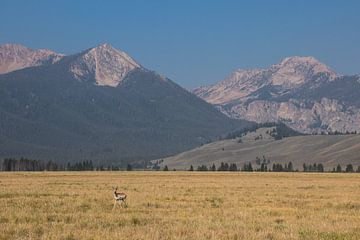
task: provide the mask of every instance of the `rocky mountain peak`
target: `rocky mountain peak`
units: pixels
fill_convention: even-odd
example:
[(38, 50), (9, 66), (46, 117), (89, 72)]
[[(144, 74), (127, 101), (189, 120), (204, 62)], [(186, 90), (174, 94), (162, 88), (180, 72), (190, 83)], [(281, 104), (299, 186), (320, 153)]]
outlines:
[(114, 48), (109, 44), (105, 43), (93, 48), (87, 50), (81, 53), (77, 58), (71, 65), (71, 70), (77, 79), (84, 81), (95, 78), (97, 85), (103, 86), (107, 86), (116, 87), (125, 77), (129, 72), (136, 68), (141, 68), (141, 65), (139, 64), (127, 54), (125, 52), (118, 50)]
[(246, 97), (253, 92), (265, 85), (266, 80), (264, 78), (267, 74), (266, 75), (267, 69), (252, 69), (246, 70), (242, 69), (238, 69), (231, 74), (224, 80), (213, 85), (209, 86), (205, 86), (194, 89), (194, 93), (198, 96), (202, 98), (210, 103), (215, 104), (220, 104), (229, 102)]
[(332, 80), (339, 76), (327, 66), (319, 61), (313, 57), (305, 57), (296, 56), (292, 57), (288, 57), (284, 59), (278, 64), (272, 66), (271, 68), (273, 72), (271, 84), (276, 85), (281, 85), (287, 88), (291, 88), (297, 85), (300, 85), (309, 81), (313, 80), (313, 78), (318, 76), (322, 74), (327, 80)]
[(28, 67), (39, 66), (45, 64), (51, 64), (56, 62), (60, 60), (64, 56), (63, 54), (59, 54), (47, 49), (40, 49), (36, 50), (28, 48), (22, 45), (16, 44), (5, 44), (0, 47), (0, 74), (2, 74), (17, 70)]
[(342, 76), (337, 74), (324, 64), (313, 57), (302, 57), (296, 56), (285, 58), (279, 63), (265, 69), (245, 70), (237, 70), (224, 80), (211, 86), (198, 88), (193, 92), (198, 96), (215, 105), (224, 113), (233, 118), (248, 120), (260, 123), (280, 121), (292, 128), (304, 133), (321, 132), (347, 132), (360, 131), (360, 103), (359, 99), (360, 75), (350, 76)]
[(235, 71), (222, 81), (210, 86), (201, 87), (194, 90), (195, 94), (212, 104), (225, 104), (236, 101), (246, 101), (250, 98), (254, 98), (262, 88), (266, 89), (276, 88), (280, 90), (277, 92), (272, 92), (271, 95), (275, 96), (298, 88), (309, 82), (313, 88), (322, 82), (330, 82), (339, 76), (327, 66), (313, 57), (305, 57), (295, 56), (285, 58), (279, 63), (263, 69), (239, 69)]

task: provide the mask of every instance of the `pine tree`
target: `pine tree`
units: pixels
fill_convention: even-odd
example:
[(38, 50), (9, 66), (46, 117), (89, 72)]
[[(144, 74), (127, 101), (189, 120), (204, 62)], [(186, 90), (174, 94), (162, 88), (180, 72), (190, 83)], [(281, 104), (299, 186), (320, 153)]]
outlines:
[(318, 164), (314, 163), (312, 169), (313, 172), (317, 172), (318, 168), (317, 169), (317, 165)]
[(208, 171), (208, 169), (206, 165), (200, 165), (202, 166), (198, 166), (197, 171)]
[(336, 172), (342, 172), (342, 169), (340, 164), (338, 164), (336, 168)]
[(321, 163), (317, 165), (317, 171), (320, 172), (324, 172), (324, 168), (323, 163), (322, 165)]
[(293, 172), (294, 170), (292, 162), (290, 161), (287, 166), (287, 171), (289, 172)]
[(250, 162), (248, 167), (250, 172), (254, 171), (253, 170), (252, 164)]
[(216, 171), (216, 167), (214, 163), (213, 164), (210, 169), (212, 171)]
[(230, 164), (229, 171), (237, 171), (238, 169), (237, 170), (237, 166), (234, 162), (233, 164)]
[(344, 170), (348, 173), (350, 173), (354, 172), (353, 165), (351, 164), (349, 164), (346, 166), (346, 170)]
[(283, 172), (284, 170), (284, 169), (282, 165), (283, 164), (273, 164), (273, 171), (276, 172)]
[(248, 163), (244, 163), (244, 165), (242, 171), (252, 172), (253, 170), (252, 164), (250, 162)]
[(304, 162), (303, 167), (303, 172), (308, 172), (308, 168), (306, 164)]
[(228, 171), (229, 166), (228, 165), (227, 163), (221, 162), (221, 164), (219, 168), (218, 167), (218, 171)]
[(265, 172), (266, 165), (263, 163), (261, 163), (261, 167), (260, 170), (261, 172)]
[(324, 165), (321, 163), (319, 163), (318, 166), (317, 171), (320, 172), (324, 172)]
[(128, 171), (132, 171), (132, 165), (131, 164), (127, 164), (127, 166), (126, 170)]

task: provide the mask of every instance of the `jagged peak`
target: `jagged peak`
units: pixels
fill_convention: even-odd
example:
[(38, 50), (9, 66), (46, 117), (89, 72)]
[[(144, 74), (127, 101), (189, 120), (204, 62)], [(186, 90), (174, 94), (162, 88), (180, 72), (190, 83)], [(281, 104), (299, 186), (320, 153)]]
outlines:
[(130, 64), (135, 66), (136, 67), (140, 67), (140, 64), (139, 64), (131, 57), (125, 52), (121, 50), (115, 48), (111, 45), (108, 43), (104, 43), (90, 49), (89, 52), (97, 52), (97, 54), (112, 54), (121, 56), (125, 60)]
[(240, 69), (242, 68), (238, 69), (234, 71), (229, 75), (232, 76), (238, 75), (236, 76), (242, 75), (246, 76), (247, 75), (252, 76), (250, 75), (255, 75), (262, 72), (267, 69), (256, 68), (246, 69)]
[(111, 44), (107, 43), (104, 43), (100, 44), (96, 47), (105, 48), (113, 48), (114, 49)]
[(291, 56), (293, 57), (288, 57), (283, 59), (279, 64), (275, 65), (276, 66), (280, 67), (293, 66), (306, 66), (314, 68), (319, 72), (327, 72), (333, 74), (337, 74), (326, 65), (314, 57), (310, 56)]
[(315, 58), (311, 56), (290, 56), (292, 57), (287, 57), (281, 60), (280, 63), (272, 65), (268, 68), (237, 69), (228, 76), (224, 81), (219, 83), (222, 84), (247, 81), (256, 77), (262, 74), (271, 74), (275, 85), (285, 85), (300, 84), (307, 80), (305, 78), (321, 73), (326, 74), (329, 79), (332, 80), (339, 76), (337, 73), (332, 70), (327, 66)]
[(39, 66), (45, 64), (58, 62), (64, 56), (63, 54), (59, 54), (53, 51), (46, 49), (32, 49), (24, 46), (20, 44), (12, 44), (8, 43), (0, 46), (0, 74), (6, 73), (28, 67)]
[(285, 58), (280, 61), (280, 65), (283, 65), (290, 62), (304, 63), (321, 64), (322, 64), (321, 62), (314, 57), (312, 56), (290, 56)]
[(139, 64), (132, 58), (126, 53), (113, 47), (109, 43), (105, 43), (97, 46), (84, 51), (79, 56), (76, 61), (71, 64), (71, 70), (74, 74), (76, 78), (83, 81), (93, 77), (96, 81), (96, 84), (102, 86), (109, 86), (114, 87), (118, 86), (130, 71), (137, 68), (141, 68), (141, 65)]
[(220, 104), (240, 99), (246, 99), (260, 89), (266, 86), (276, 86), (276, 89), (282, 89), (283, 92), (287, 92), (292, 89), (295, 89), (309, 83), (311, 87), (316, 87), (322, 82), (332, 81), (339, 76), (327, 66), (315, 58), (311, 57), (294, 56), (285, 58), (278, 63), (266, 68), (243, 69), (239, 69), (233, 72), (222, 81), (209, 86), (205, 86), (195, 89), (194, 93), (211, 103)]
[(285, 58), (278, 64), (271, 66), (272, 72), (273, 70), (272, 83), (275, 85), (281, 85), (291, 87), (304, 83), (312, 79), (312, 77), (321, 74), (325, 74), (327, 79), (332, 80), (339, 76), (338, 74), (332, 70), (326, 65), (321, 62), (315, 58), (310, 56), (293, 56)]
[(0, 45), (0, 52), (1, 50), (5, 51), (5, 50), (14, 52), (17, 51), (25, 51), (34, 52), (45, 53), (50, 55), (51, 54), (55, 55), (64, 56), (64, 54), (58, 53), (48, 49), (33, 49), (25, 46), (21, 44), (7, 43), (6, 44)]

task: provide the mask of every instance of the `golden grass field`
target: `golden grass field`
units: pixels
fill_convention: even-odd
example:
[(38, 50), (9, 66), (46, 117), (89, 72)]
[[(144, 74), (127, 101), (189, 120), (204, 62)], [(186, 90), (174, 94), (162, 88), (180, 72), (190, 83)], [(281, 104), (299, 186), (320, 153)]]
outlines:
[[(19, 173), (0, 173), (0, 239), (355, 239), (360, 239), (360, 174), (263, 173), (155, 172), (97, 172)], [(112, 187), (116, 185), (128, 194), (128, 207), (113, 209)]]

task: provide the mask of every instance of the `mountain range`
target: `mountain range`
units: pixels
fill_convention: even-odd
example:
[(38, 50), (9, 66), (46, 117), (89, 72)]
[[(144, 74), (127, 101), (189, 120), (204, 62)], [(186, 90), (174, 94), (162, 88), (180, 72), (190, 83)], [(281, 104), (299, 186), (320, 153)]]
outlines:
[(23, 157), (64, 162), (92, 160), (98, 164), (124, 165), (130, 163), (145, 167), (151, 159), (158, 159), (180, 153), (255, 124), (251, 123), (281, 122), (299, 132), (307, 133), (360, 132), (360, 75), (340, 75), (313, 57), (287, 57), (279, 63), (263, 69), (236, 70), (224, 80), (212, 85), (197, 88), (191, 93), (164, 76), (145, 68), (126, 53), (107, 44), (103, 44), (72, 55), (61, 54), (45, 49), (35, 50), (15, 44), (0, 45), (0, 147), (0, 158), (13, 157)]
[(269, 122), (282, 122), (294, 129), (303, 133), (360, 132), (360, 75), (347, 76), (338, 74), (323, 63), (312, 57), (300, 57), (296, 56), (286, 58), (279, 63), (263, 69), (237, 70), (225, 79), (213, 85), (200, 87), (193, 91), (196, 95), (213, 104), (229, 117), (262, 123)]
[(48, 50), (33, 50), (20, 45), (7, 44), (0, 47), (0, 158), (13, 157), (23, 157), (64, 162), (92, 160), (98, 164), (110, 164), (123, 165), (130, 163), (145, 166), (148, 160), (167, 156), (187, 150), (234, 130), (249, 125), (247, 121), (230, 119), (211, 105), (181, 87), (166, 77), (145, 68), (124, 52), (116, 49), (107, 43), (72, 55), (67, 56)]

